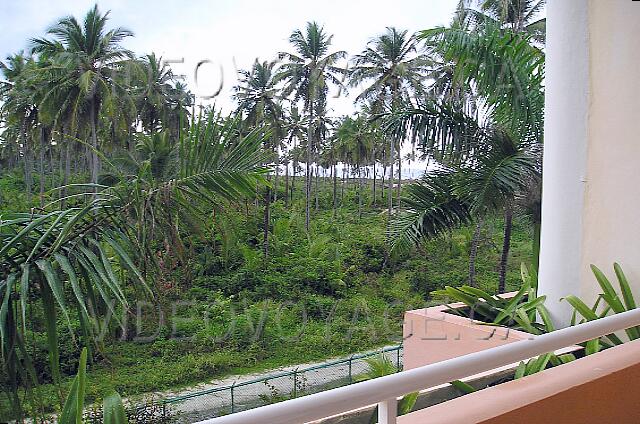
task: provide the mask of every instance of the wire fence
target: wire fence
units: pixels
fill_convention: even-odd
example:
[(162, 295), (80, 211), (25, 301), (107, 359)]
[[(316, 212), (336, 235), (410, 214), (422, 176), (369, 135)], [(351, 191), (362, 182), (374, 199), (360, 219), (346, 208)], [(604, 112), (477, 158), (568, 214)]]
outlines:
[(360, 354), (310, 367), (294, 369), (248, 381), (239, 382), (223, 387), (218, 387), (161, 400), (163, 415), (168, 419), (172, 416), (176, 422), (192, 422), (216, 417), (327, 390), (351, 384), (360, 380), (369, 369), (368, 360), (377, 357), (384, 357), (395, 368), (395, 372), (402, 371), (403, 353), (402, 344), (372, 352)]

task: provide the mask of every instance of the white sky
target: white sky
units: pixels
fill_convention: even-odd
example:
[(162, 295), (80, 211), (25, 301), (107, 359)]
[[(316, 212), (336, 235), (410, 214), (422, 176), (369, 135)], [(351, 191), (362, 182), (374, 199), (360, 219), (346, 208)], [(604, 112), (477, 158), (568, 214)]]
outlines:
[[(174, 72), (185, 75), (189, 85), (196, 94), (207, 96), (219, 87), (222, 70), (224, 88), (216, 103), (228, 111), (232, 106), (230, 98), (231, 88), (236, 82), (236, 68), (247, 69), (257, 57), (262, 60), (273, 59), (279, 51), (290, 50), (287, 39), (294, 29), (304, 27), (307, 21), (315, 20), (324, 25), (327, 32), (333, 34), (334, 50), (345, 50), (351, 55), (361, 51), (369, 39), (382, 32), (387, 25), (414, 31), (448, 23), (458, 0), (397, 0), (393, 1), (331, 0), (318, 1), (290, 0), (259, 1), (255, 0), (141, 1), (106, 0), (97, 2), (102, 11), (111, 10), (110, 27), (123, 26), (135, 32), (135, 37), (123, 43), (137, 54), (154, 52), (166, 59), (184, 59), (184, 64), (171, 64)], [(80, 19), (95, 3), (91, 0), (0, 0), (0, 58), (4, 59), (9, 54), (28, 48), (28, 38), (44, 35), (46, 28), (62, 16), (72, 14)], [(329, 106), (335, 116), (353, 112), (353, 96), (330, 99)], [(200, 67), (197, 87), (194, 81), (195, 64), (203, 60), (213, 61)]]
[[(307, 21), (315, 20), (324, 26), (327, 32), (334, 35), (332, 51), (345, 50), (350, 55), (361, 52), (369, 40), (391, 26), (411, 32), (449, 23), (458, 0), (328, 0), (311, 2), (307, 0), (186, 0), (180, 1), (100, 0), (98, 5), (102, 12), (111, 11), (108, 27), (124, 26), (136, 34), (123, 44), (139, 55), (153, 52), (167, 60), (184, 60), (184, 64), (170, 64), (175, 73), (185, 75), (188, 85), (197, 96), (196, 102), (216, 91), (223, 76), (223, 90), (214, 102), (228, 112), (234, 107), (231, 97), (232, 89), (236, 82), (236, 69), (248, 69), (256, 58), (263, 60), (274, 60), (279, 51), (291, 51), (287, 38), (293, 30), (305, 27)], [(0, 0), (0, 60), (13, 53), (28, 49), (30, 38), (44, 36), (47, 28), (61, 17), (71, 14), (80, 20), (93, 5), (95, 0)], [(357, 93), (353, 90), (348, 96), (331, 97), (328, 104), (330, 117), (353, 113), (356, 109), (352, 102)], [(419, 162), (404, 164), (403, 174), (414, 177), (424, 171), (424, 164)], [(198, 84), (194, 82), (195, 65), (204, 60), (212, 61), (201, 66), (198, 75)], [(405, 146), (403, 154), (408, 153), (409, 146)]]

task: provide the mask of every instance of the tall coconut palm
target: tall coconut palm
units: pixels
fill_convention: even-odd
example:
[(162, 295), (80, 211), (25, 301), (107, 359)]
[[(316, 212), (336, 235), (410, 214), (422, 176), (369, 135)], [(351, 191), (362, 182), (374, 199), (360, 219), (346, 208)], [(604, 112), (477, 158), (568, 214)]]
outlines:
[(32, 192), (32, 169), (33, 147), (30, 135), (38, 122), (38, 108), (35, 98), (38, 88), (34, 84), (33, 75), (37, 64), (31, 57), (20, 54), (8, 56), (6, 63), (0, 62), (0, 66), (5, 79), (0, 86), (0, 97), (2, 101), (0, 111), (5, 118), (8, 125), (16, 128), (19, 139), (18, 144), (21, 148), (24, 162), (24, 173), (27, 196), (29, 200)]
[(393, 249), (397, 249), (420, 243), (422, 239), (437, 236), (452, 228), (469, 223), (475, 217), (477, 225), (472, 239), (469, 262), (469, 284), (475, 286), (475, 261), (482, 222), (487, 214), (503, 209), (505, 218), (503, 246), (499, 267), (498, 292), (504, 292), (506, 279), (506, 267), (510, 248), (511, 226), (516, 198), (528, 192), (532, 181), (539, 181), (541, 177), (541, 149), (538, 142), (518, 142), (498, 127), (477, 128), (470, 118), (477, 144), (475, 156), (455, 166), (431, 173), (414, 185), (407, 187), (408, 195), (405, 199), (408, 209), (393, 222), (390, 231)]
[(172, 84), (174, 76), (168, 65), (153, 53), (151, 53), (132, 63), (137, 77), (134, 82), (134, 95), (138, 116), (143, 128), (152, 133), (156, 131), (167, 123), (171, 100), (174, 93), (174, 88)]
[(284, 96), (293, 95), (294, 103), (302, 100), (306, 114), (308, 115), (306, 173), (306, 184), (305, 229), (309, 231), (310, 213), (311, 179), (311, 163), (313, 159), (313, 147), (317, 142), (315, 138), (316, 132), (314, 128), (315, 120), (318, 113), (318, 107), (322, 108), (326, 107), (326, 101), (329, 85), (333, 84), (338, 86), (342, 85), (340, 77), (345, 71), (337, 66), (338, 61), (347, 55), (344, 51), (329, 52), (333, 36), (326, 33), (323, 27), (315, 22), (308, 22), (304, 31), (297, 29), (289, 36), (289, 41), (294, 49), (294, 53), (286, 52), (279, 53), (279, 59), (283, 61), (279, 77), (286, 82)]
[[(299, 166), (300, 158), (299, 146), (306, 143), (306, 139), (308, 126), (308, 122), (299, 111), (296, 106), (292, 106), (286, 115), (286, 124), (285, 129), (287, 133), (288, 144), (287, 142), (288, 155), (291, 159), (292, 176), (290, 190), (289, 189), (289, 185), (286, 183), (288, 195), (289, 199), (293, 202), (293, 196), (295, 188), (295, 182)], [(288, 174), (288, 166), (286, 171)]]
[(499, 25), (515, 33), (523, 33), (529, 36), (537, 42), (544, 43), (546, 31), (546, 19), (539, 16), (546, 4), (546, 0), (464, 0), (459, 3), (457, 14), (476, 28), (482, 28), (487, 22)]
[(352, 163), (355, 168), (358, 179), (358, 216), (361, 217), (362, 213), (362, 167), (367, 164), (370, 158), (373, 147), (375, 141), (373, 132), (367, 121), (361, 116), (355, 117), (345, 117), (337, 129), (336, 134), (339, 143), (345, 145)]
[(124, 39), (133, 35), (131, 31), (120, 27), (107, 30), (109, 12), (102, 14), (96, 5), (85, 15), (82, 25), (74, 16), (68, 16), (60, 20), (47, 30), (47, 34), (53, 38), (40, 38), (32, 40), (34, 53), (42, 53), (50, 55), (54, 61), (54, 66), (66, 73), (66, 79), (77, 87), (82, 96), (77, 99), (83, 103), (77, 107), (87, 111), (91, 137), (91, 181), (97, 184), (100, 165), (98, 151), (98, 128), (100, 115), (105, 112), (114, 112), (118, 110), (117, 101), (123, 99), (128, 100), (123, 86), (118, 82), (123, 80), (117, 76), (125, 70), (126, 61), (134, 56), (120, 45)]
[[(265, 140), (264, 149), (270, 162), (274, 160), (276, 171), (279, 165), (278, 151), (284, 134), (284, 118), (278, 85), (279, 80), (276, 70), (276, 62), (260, 62), (256, 60), (250, 71), (240, 71), (239, 83), (235, 88), (235, 98), (238, 103), (238, 111), (245, 113), (247, 124), (252, 127), (259, 125), (267, 125), (271, 130), (271, 136)], [(270, 208), (272, 197), (271, 185), (268, 184), (265, 191), (265, 202), (263, 226), (263, 250), (265, 262), (268, 258), (269, 250)]]
[[(421, 109), (404, 110), (391, 119), (387, 127), (391, 132), (399, 131), (401, 135), (409, 131), (419, 138), (423, 152), (445, 164), (460, 167), (463, 176), (472, 178), (463, 184), (469, 190), (466, 196), (475, 199), (475, 211), (503, 209), (505, 216), (504, 238), (500, 265), (499, 290), (504, 290), (514, 202), (526, 190), (538, 185), (530, 183), (539, 179), (541, 159), (543, 95), (542, 84), (544, 54), (530, 43), (530, 38), (488, 22), (481, 32), (455, 26), (424, 31), (419, 36), (433, 51), (450, 63), (454, 78), (460, 80), (463, 85), (473, 85), (477, 91), (475, 95), (487, 106), (483, 112), (469, 116), (468, 111), (460, 108), (460, 103), (438, 100)], [(479, 220), (470, 255), (470, 283), (473, 283), (473, 262), (481, 220)], [(499, 181), (500, 172), (504, 172), (505, 181)], [(482, 171), (490, 172), (483, 176)]]
[(169, 103), (169, 114), (168, 119), (165, 125), (169, 131), (173, 139), (178, 139), (181, 132), (188, 130), (190, 119), (190, 109), (194, 106), (195, 97), (184, 83), (177, 79), (173, 82), (173, 87), (170, 92)]
[[(365, 86), (357, 98), (358, 101), (366, 101), (370, 103), (372, 112), (379, 113), (384, 110), (396, 111), (400, 109), (403, 102), (413, 94), (421, 92), (423, 83), (428, 67), (428, 62), (424, 56), (419, 53), (415, 37), (408, 34), (407, 30), (399, 30), (393, 27), (388, 27), (385, 32), (370, 41), (364, 51), (352, 58), (353, 65), (350, 72), (350, 86)], [(387, 163), (389, 168), (389, 187), (393, 187), (393, 170), (395, 159), (395, 143), (402, 143), (401, 139), (395, 140), (389, 138), (388, 143)], [(393, 190), (389, 189), (388, 194), (388, 215), (390, 219), (393, 207)], [(398, 187), (398, 196), (400, 193), (400, 181)]]

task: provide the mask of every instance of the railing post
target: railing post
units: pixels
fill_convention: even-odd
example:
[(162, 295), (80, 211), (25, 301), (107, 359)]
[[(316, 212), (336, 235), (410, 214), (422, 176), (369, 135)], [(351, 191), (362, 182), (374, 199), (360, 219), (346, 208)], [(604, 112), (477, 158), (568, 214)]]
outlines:
[(236, 381), (234, 381), (230, 388), (231, 406), (231, 412), (232, 414), (235, 413), (235, 404), (234, 391), (236, 383)]
[(402, 349), (402, 345), (400, 345), (397, 347), (396, 354), (396, 359), (397, 367), (396, 365), (397, 371), (398, 372), (400, 372), (401, 368), (400, 367), (400, 350)]
[(293, 372), (293, 398), (296, 398), (297, 396), (297, 376), (298, 368), (295, 368)]
[(396, 424), (397, 420), (397, 400), (394, 398), (378, 403), (378, 424)]

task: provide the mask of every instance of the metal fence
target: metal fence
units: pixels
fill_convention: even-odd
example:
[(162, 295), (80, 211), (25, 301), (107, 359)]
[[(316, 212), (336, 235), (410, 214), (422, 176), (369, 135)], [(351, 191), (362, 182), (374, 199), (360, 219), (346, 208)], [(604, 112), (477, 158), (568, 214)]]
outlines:
[(252, 380), (221, 387), (217, 387), (162, 400), (161, 404), (166, 416), (175, 415), (176, 422), (191, 422), (220, 416), (327, 390), (351, 384), (360, 380), (369, 369), (368, 359), (384, 356), (397, 372), (402, 370), (403, 356), (402, 345), (400, 345), (362, 354), (354, 354), (349, 357), (306, 368), (298, 368)]

